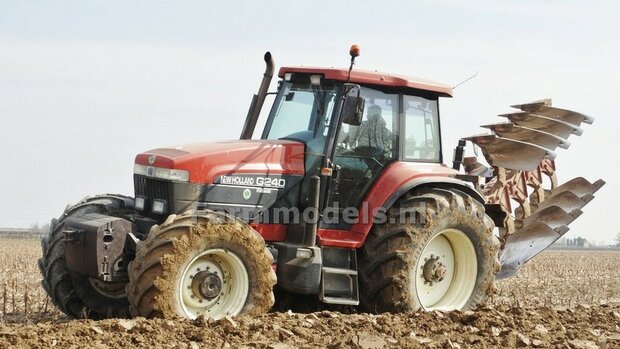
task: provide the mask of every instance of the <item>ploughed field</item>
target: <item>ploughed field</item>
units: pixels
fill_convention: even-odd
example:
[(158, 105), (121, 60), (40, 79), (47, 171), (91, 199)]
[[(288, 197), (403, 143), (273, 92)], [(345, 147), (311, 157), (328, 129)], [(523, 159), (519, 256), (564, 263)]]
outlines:
[(620, 252), (598, 251), (547, 251), (538, 256), (521, 270), (518, 277), (497, 283), (496, 293), (485, 307), (468, 312), (422, 312), (407, 314), (347, 314), (327, 310), (304, 314), (288, 312), (269, 313), (259, 317), (235, 317), (215, 321), (200, 319), (194, 321), (182, 320), (111, 319), (102, 321), (70, 320), (55, 310), (39, 285), (40, 277), (36, 262), (41, 250), (37, 240), (0, 240), (0, 348), (47, 348), (118, 347), (243, 348), (404, 348), (427, 347), (432, 348), (513, 347), (594, 348), (620, 348)]

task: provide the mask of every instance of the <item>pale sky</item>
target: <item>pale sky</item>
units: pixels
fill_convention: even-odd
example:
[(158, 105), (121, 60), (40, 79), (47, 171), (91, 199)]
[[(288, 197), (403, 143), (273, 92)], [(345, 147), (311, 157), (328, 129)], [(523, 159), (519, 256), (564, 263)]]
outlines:
[(449, 161), (458, 138), (484, 132), (478, 125), (503, 121), (495, 115), (511, 111), (509, 105), (551, 97), (555, 106), (579, 111), (595, 117), (594, 125), (584, 125), (584, 136), (570, 138), (571, 149), (559, 150), (556, 161), (560, 183), (580, 175), (592, 181), (602, 178), (608, 182), (572, 225), (567, 237), (582, 236), (598, 242), (611, 242), (620, 229), (618, 162), (615, 152), (620, 148), (617, 89), (620, 84), (620, 7), (617, 1), (472, 1), (307, 1), (245, 2), (170, 1), (0, 1), (0, 197), (0, 226), (26, 227), (36, 222), (43, 224), (86, 195), (109, 192), (133, 195), (132, 173), (135, 154), (158, 146), (238, 138), (252, 94), (257, 90), (264, 67), (261, 55), (269, 49), (278, 65), (347, 66), (349, 45), (356, 43), (362, 47), (356, 68), (412, 75), (454, 85), (478, 71), (478, 77), (455, 90), (455, 98), (440, 100), (445, 160)]

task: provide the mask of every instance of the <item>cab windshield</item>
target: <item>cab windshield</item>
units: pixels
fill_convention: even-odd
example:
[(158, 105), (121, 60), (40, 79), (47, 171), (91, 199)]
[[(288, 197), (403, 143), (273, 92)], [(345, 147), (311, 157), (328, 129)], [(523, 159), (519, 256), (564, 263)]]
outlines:
[(313, 85), (308, 82), (301, 82), (283, 81), (267, 121), (262, 139), (287, 139), (300, 141), (306, 144), (309, 151), (319, 153), (324, 151), (326, 137), (328, 133), (339, 90), (338, 85), (324, 83), (320, 86)]

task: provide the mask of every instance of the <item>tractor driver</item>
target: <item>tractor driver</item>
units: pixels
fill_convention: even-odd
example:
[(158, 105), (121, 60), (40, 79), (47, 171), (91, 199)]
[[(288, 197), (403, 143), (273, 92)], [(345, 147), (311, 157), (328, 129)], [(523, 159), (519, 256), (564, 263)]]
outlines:
[(383, 154), (387, 157), (391, 157), (393, 138), (392, 132), (386, 127), (386, 122), (381, 115), (382, 111), (381, 107), (374, 105), (370, 105), (367, 110), (367, 120), (363, 121), (354, 133), (349, 139), (349, 146), (354, 149), (360, 147), (369, 147), (381, 149)]

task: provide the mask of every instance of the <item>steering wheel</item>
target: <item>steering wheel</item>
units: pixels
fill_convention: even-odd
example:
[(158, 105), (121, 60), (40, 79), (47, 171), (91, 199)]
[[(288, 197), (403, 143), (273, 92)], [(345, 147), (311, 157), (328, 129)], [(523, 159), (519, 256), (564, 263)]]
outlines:
[(382, 168), (384, 164), (379, 160), (384, 158), (384, 150), (380, 148), (371, 146), (359, 146), (341, 155), (346, 156), (354, 158), (360, 158), (366, 163), (369, 168), (373, 168), (375, 170)]

